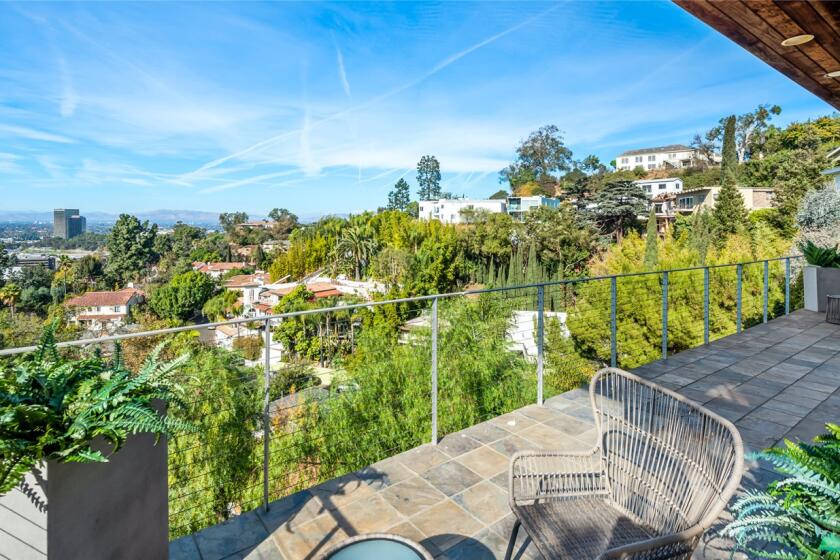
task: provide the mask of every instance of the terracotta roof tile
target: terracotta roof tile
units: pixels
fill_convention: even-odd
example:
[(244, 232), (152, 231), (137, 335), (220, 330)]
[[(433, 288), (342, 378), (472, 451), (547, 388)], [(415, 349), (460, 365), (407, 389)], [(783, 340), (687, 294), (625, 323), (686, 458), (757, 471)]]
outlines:
[(103, 291), (89, 292), (82, 295), (68, 299), (65, 303), (65, 306), (74, 307), (88, 307), (109, 306), (126, 305), (134, 296), (145, 297), (145, 293), (134, 288), (126, 288), (118, 291)]

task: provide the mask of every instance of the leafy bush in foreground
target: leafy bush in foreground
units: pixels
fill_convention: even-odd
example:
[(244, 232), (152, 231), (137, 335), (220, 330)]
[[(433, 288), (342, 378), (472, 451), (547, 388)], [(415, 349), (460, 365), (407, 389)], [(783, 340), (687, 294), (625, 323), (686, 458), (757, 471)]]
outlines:
[(53, 328), (47, 328), (36, 352), (0, 365), (0, 493), (8, 492), (18, 484), (26, 473), (42, 461), (55, 460), (65, 462), (108, 462), (106, 455), (90, 446), (94, 438), (101, 437), (118, 451), (130, 435), (143, 432), (164, 435), (190, 429), (189, 424), (161, 414), (152, 404), (158, 399), (171, 403), (181, 403), (180, 389), (171, 376), (188, 360), (187, 354), (168, 363), (158, 363), (162, 344), (152, 352), (136, 375), (124, 367), (119, 350), (110, 363), (97, 355), (76, 360), (63, 357), (57, 350)]
[(785, 448), (771, 448), (752, 457), (770, 461), (778, 472), (787, 475), (784, 479), (772, 482), (766, 491), (750, 492), (732, 507), (738, 518), (724, 529), (724, 534), (734, 538), (738, 547), (751, 557), (777, 559), (811, 558), (826, 558), (836, 560), (840, 558), (840, 425), (827, 424), (828, 433), (815, 439), (815, 444), (785, 442)]

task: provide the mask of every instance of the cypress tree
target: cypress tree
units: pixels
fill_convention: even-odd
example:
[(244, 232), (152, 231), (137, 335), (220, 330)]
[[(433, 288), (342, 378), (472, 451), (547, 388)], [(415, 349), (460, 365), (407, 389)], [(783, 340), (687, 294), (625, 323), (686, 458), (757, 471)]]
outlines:
[(645, 243), (645, 247), (644, 264), (645, 270), (652, 270), (656, 269), (658, 261), (658, 233), (656, 216), (654, 207), (652, 207), (648, 219)]
[(721, 182), (721, 188), (713, 211), (713, 215), (718, 231), (722, 233), (735, 233), (745, 226), (747, 219), (747, 214), (741, 194), (737, 191), (737, 172), (738, 160), (735, 142), (735, 115), (727, 117), (724, 129), (722, 157)]
[(541, 281), (541, 269), (537, 258), (536, 245), (533, 241), (530, 245), (527, 266), (527, 283), (536, 283)]

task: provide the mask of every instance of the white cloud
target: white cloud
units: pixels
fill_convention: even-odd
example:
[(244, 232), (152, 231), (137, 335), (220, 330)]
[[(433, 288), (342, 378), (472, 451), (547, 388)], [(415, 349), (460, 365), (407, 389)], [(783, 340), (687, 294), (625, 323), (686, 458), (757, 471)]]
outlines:
[(351, 91), (349, 82), (347, 77), (343, 55), (341, 50), (336, 46), (337, 65), (338, 69), (339, 76), (342, 86), (344, 93), (349, 99), (351, 96)]
[(65, 136), (37, 130), (30, 128), (21, 126), (6, 124), (0, 124), (0, 133), (6, 133), (9, 135), (33, 140), (66, 144), (75, 143), (75, 140)]

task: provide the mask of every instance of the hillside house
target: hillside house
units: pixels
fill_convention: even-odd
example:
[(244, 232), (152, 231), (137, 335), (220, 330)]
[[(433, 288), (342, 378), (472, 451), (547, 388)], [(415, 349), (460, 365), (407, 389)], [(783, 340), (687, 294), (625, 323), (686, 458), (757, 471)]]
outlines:
[(639, 167), (647, 171), (658, 169), (677, 169), (690, 167), (696, 164), (698, 156), (696, 149), (680, 144), (639, 149), (626, 151), (618, 155), (615, 160), (616, 170), (632, 170)]
[(80, 324), (90, 330), (110, 330), (127, 323), (131, 309), (143, 302), (145, 295), (143, 291), (133, 288), (127, 288), (117, 291), (102, 291), (90, 292), (67, 300), (64, 304), (70, 313), (72, 323)]
[[(696, 212), (702, 208), (713, 209), (722, 187), (716, 186), (692, 189), (685, 191), (677, 197), (677, 211), (684, 214)], [(773, 189), (763, 188), (737, 188), (743, 199), (745, 208), (750, 211), (772, 207), (774, 193)]]
[(192, 263), (193, 270), (207, 275), (214, 279), (219, 279), (225, 274), (233, 270), (240, 270), (247, 266), (242, 263), (216, 262), (196, 262), (198, 261)]
[(634, 184), (642, 188), (646, 195), (650, 198), (665, 194), (673, 194), (682, 192), (683, 188), (683, 182), (681, 178), (671, 177), (673, 178), (653, 179), (648, 179), (633, 181)]

